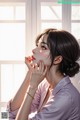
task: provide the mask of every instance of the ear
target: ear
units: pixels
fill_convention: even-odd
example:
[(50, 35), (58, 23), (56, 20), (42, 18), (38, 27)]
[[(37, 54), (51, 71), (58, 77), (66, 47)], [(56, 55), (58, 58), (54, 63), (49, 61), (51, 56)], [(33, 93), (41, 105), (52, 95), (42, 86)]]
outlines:
[(57, 64), (61, 63), (61, 62), (63, 58), (60, 54), (59, 56), (56, 56), (53, 63), (56, 65)]

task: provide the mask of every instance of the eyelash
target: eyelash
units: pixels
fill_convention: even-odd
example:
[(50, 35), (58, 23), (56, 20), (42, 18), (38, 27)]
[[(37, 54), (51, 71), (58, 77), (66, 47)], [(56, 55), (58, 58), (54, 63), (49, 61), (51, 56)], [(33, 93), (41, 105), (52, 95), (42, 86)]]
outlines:
[[(43, 50), (47, 50), (47, 48), (43, 45), (41, 45), (41, 47)], [(38, 43), (37, 45), (36, 43), (36, 47), (39, 47)]]
[(46, 47), (42, 45), (41, 48), (44, 50), (48, 49)]

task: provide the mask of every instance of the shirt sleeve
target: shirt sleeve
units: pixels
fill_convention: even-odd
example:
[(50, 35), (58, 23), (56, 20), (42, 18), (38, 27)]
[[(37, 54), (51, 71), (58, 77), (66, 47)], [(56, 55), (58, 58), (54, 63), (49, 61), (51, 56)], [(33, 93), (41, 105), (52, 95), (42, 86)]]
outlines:
[(16, 115), (18, 111), (18, 109), (17, 109), (13, 111), (11, 109), (11, 100), (10, 100), (7, 105), (7, 111), (9, 115), (9, 120), (15, 120)]
[[(39, 86), (35, 94), (34, 98), (32, 102), (30, 113), (35, 113), (37, 110), (39, 106), (40, 102), (40, 86)], [(15, 120), (15, 118), (17, 114), (19, 108), (13, 111), (11, 109), (11, 100), (10, 100), (7, 105), (7, 109), (9, 116), (9, 120)]]
[(39, 85), (34, 97), (33, 102), (32, 100), (31, 111), (30, 113), (33, 113), (37, 111), (40, 103), (41, 95), (41, 86)]
[(42, 109), (42, 110), (35, 115), (35, 116), (28, 120), (65, 120), (66, 117), (66, 120), (68, 119), (67, 116), (69, 116), (72, 109), (72, 103), (70, 95), (68, 94), (64, 95), (66, 94), (61, 94), (59, 95), (54, 96), (56, 97), (52, 96), (54, 97), (50, 99), (47, 103)]

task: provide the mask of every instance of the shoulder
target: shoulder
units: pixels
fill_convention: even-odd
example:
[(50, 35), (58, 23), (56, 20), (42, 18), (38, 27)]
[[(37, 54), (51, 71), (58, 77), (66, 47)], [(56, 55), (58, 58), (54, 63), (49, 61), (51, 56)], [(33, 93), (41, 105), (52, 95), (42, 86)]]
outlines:
[[(73, 89), (66, 88), (66, 87), (62, 89), (55, 95), (56, 96), (52, 95), (54, 96), (52, 104), (53, 108), (58, 108), (58, 110), (66, 112), (70, 112), (74, 110), (74, 109), (78, 109), (80, 112), (80, 93), (79, 95), (75, 89), (74, 87), (74, 90)], [(75, 92), (71, 92), (72, 89), (74, 91)], [(78, 108), (76, 107), (79, 106)]]
[(66, 110), (71, 106), (72, 106), (72, 98), (70, 93), (66, 91), (64, 92), (65, 91), (61, 91), (55, 95), (53, 101), (52, 105), (54, 108), (54, 106), (61, 110), (67, 109)]

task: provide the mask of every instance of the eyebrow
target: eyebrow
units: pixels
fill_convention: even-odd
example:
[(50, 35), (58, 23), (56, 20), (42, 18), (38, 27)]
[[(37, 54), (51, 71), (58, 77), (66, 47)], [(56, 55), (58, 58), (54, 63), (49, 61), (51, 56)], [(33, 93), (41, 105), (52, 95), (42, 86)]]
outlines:
[(47, 45), (47, 43), (43, 41), (43, 42), (40, 43), (45, 44)]

